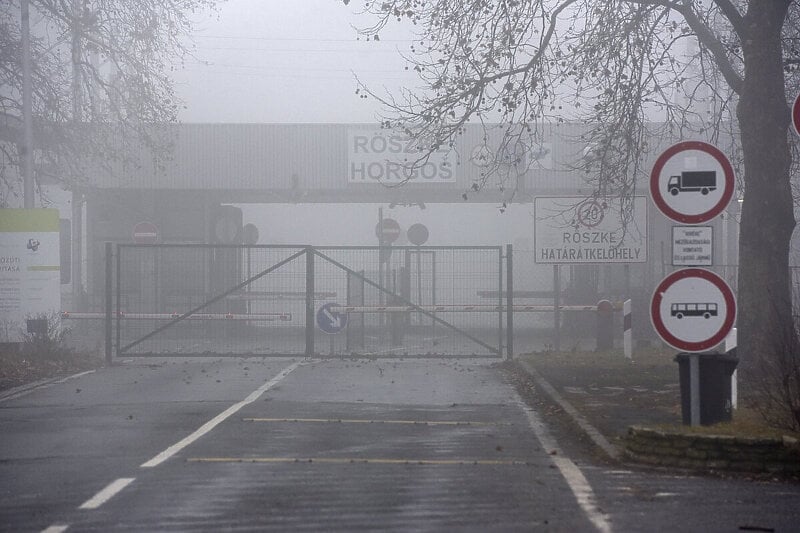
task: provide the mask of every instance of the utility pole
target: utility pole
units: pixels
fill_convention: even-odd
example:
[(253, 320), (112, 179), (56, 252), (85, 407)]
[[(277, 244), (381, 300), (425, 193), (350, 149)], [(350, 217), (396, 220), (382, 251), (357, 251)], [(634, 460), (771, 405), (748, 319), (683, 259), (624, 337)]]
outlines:
[[(79, 311), (86, 311), (87, 305), (83, 281), (83, 213), (84, 199), (83, 194), (77, 186), (78, 179), (72, 179), (72, 198), (72, 282), (74, 303)], [(82, 0), (72, 0), (72, 24), (71, 47), (72, 71), (72, 118), (75, 128), (81, 127), (82, 115), (81, 76), (80, 64), (81, 60), (81, 39), (79, 23), (82, 19)]]
[(31, 58), (29, 0), (21, 0), (20, 4), (21, 10), (21, 36), (22, 58), (22, 104), (23, 126), (23, 138), (20, 148), (21, 163), (23, 178), (23, 208), (30, 209), (34, 207), (33, 160), (32, 104)]

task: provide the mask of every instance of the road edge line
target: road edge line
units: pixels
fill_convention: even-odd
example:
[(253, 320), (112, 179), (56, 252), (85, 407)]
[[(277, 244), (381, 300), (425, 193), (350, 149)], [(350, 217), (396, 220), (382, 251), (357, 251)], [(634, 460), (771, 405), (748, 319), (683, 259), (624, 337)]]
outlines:
[(536, 383), (540, 387), (549, 395), (551, 399), (559, 405), (601, 450), (611, 459), (617, 461), (621, 461), (621, 453), (607, 438), (584, 417), (565, 399), (560, 395), (552, 385), (547, 382), (541, 374), (529, 363), (523, 360), (517, 360), (520, 364)]
[(26, 396), (28, 394), (40, 389), (44, 389), (55, 384), (61, 384), (74, 379), (96, 372), (97, 371), (93, 369), (66, 376), (47, 378), (18, 386), (7, 390), (0, 393), (0, 403)]
[(523, 411), (528, 419), (529, 425), (550, 459), (561, 474), (581, 509), (595, 528), (602, 533), (611, 533), (612, 529), (608, 515), (598, 506), (595, 494), (590, 484), (579, 467), (571, 460), (565, 456), (547, 427), (533, 408), (527, 405), (518, 393), (514, 391), (518, 405)]

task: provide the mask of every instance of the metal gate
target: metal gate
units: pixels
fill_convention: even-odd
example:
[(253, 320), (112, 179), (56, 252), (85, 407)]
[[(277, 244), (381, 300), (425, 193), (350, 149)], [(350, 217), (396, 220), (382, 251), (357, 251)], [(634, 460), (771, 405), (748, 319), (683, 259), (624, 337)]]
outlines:
[[(504, 352), (504, 328), (511, 324), (502, 297), (507, 277), (502, 247), (329, 247), (254, 245), (118, 245), (106, 268), (115, 272), (114, 294), (108, 311), (116, 356), (252, 356), (423, 357), (500, 357)], [(488, 290), (499, 294), (496, 304), (478, 296)]]

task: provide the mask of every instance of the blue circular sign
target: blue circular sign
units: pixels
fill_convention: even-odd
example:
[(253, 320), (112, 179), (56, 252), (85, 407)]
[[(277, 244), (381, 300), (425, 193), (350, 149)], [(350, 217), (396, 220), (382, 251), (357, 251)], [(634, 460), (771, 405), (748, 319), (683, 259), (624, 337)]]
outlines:
[(328, 334), (336, 334), (343, 330), (347, 325), (348, 317), (347, 313), (341, 313), (336, 310), (337, 307), (341, 307), (339, 304), (331, 302), (323, 305), (318, 310), (316, 314), (316, 321), (319, 329)]

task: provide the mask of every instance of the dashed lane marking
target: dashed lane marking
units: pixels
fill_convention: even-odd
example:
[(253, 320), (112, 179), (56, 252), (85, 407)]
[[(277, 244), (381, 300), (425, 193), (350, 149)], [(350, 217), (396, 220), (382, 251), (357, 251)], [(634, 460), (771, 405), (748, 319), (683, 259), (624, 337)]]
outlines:
[(187, 462), (202, 463), (251, 463), (284, 464), (290, 463), (305, 464), (373, 464), (396, 465), (440, 465), (444, 466), (463, 465), (496, 466), (531, 466), (535, 463), (518, 460), (497, 460), (445, 459), (397, 459), (375, 458), (301, 458), (279, 457), (198, 457), (187, 459)]
[(242, 421), (268, 423), (323, 423), (362, 424), (412, 425), (431, 426), (487, 426), (512, 425), (508, 423), (466, 421), (431, 421), (409, 420), (383, 420), (361, 419), (339, 419), (295, 418), (251, 418), (242, 418)]
[(41, 533), (62, 533), (68, 529), (70, 525), (56, 524), (55, 524), (48, 527), (41, 531)]
[(81, 509), (96, 509), (98, 508), (117, 494), (135, 480), (135, 478), (119, 478), (108, 485), (88, 500), (78, 507)]

